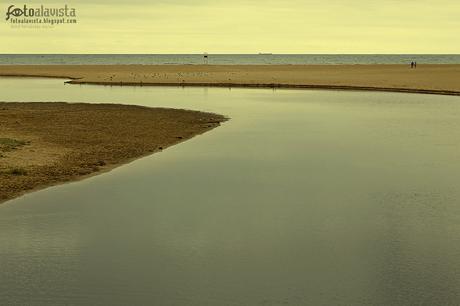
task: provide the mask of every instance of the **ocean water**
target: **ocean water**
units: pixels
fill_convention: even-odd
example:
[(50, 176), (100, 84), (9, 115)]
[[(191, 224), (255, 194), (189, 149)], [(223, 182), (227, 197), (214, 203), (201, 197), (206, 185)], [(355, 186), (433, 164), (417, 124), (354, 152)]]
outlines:
[(342, 305), (402, 306), (411, 305), (460, 305), (460, 158), (460, 97), (375, 92), (163, 87), (132, 87), (69, 85), (58, 79), (0, 78), (0, 101), (36, 101), (103, 102), (192, 109), (221, 113), (232, 118), (220, 127), (183, 143), (98, 176), (28, 194), (0, 206), (0, 305), (69, 306), (106, 305), (217, 306)]
[(252, 64), (257, 65), (306, 64), (406, 64), (415, 61), (420, 64), (460, 64), (460, 54), (446, 55), (421, 55), (399, 54), (383, 55), (377, 54), (373, 55), (353, 54), (265, 54), (207, 54), (208, 58), (206, 62), (203, 54), (87, 54), (0, 54), (0, 65), (9, 65), (13, 64), (20, 65), (29, 65), (33, 64), (38, 65), (57, 65), (61, 64), (78, 65), (84, 64), (88, 65), (105, 64), (142, 64), (146, 65), (163, 64), (177, 65), (182, 64), (201, 64), (206, 63), (220, 65), (243, 65)]

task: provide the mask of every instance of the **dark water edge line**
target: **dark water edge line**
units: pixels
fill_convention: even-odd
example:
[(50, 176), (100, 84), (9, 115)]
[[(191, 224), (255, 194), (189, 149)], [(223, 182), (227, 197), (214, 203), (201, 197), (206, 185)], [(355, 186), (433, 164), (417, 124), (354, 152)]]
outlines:
[(389, 92), (402, 93), (425, 94), (439, 95), (460, 96), (460, 91), (438, 90), (404, 88), (358, 86), (344, 85), (319, 85), (297, 84), (255, 84), (233, 83), (178, 83), (180, 82), (172, 83), (150, 83), (128, 82), (102, 82), (80, 81), (77, 79), (73, 79), (64, 83), (69, 84), (92, 85), (115, 86), (134, 86), (138, 87), (147, 86), (154, 86), (159, 87), (163, 86), (174, 87), (213, 87), (236, 88), (254, 88), (277, 89), (312, 89), (333, 90), (356, 91), (366, 91)]

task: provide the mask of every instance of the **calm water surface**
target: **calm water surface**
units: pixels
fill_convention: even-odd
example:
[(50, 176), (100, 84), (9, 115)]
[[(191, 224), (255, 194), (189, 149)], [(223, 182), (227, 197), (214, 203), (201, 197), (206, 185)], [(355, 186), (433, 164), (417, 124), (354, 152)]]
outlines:
[(0, 305), (456, 305), (460, 304), (460, 99), (456, 97), (389, 93), (208, 88), (114, 87), (64, 85), (62, 80), (0, 78), (0, 101), (43, 101), (106, 102), (194, 109), (221, 113), (233, 119), (213, 131), (100, 176), (30, 194), (0, 206)]

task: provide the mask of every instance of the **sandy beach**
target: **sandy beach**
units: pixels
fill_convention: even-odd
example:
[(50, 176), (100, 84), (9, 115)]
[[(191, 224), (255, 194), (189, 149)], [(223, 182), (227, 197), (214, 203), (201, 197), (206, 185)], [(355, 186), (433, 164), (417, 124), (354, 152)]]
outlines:
[(226, 118), (215, 114), (193, 111), (110, 104), (25, 103), (10, 103), (0, 102), (0, 203), (18, 196), (26, 192), (65, 182), (77, 180), (109, 170), (140, 157), (154, 153), (217, 127)]
[(409, 65), (263, 65), (165, 65), (11, 65), (0, 66), (0, 76), (35, 76), (68, 78), (72, 84), (134, 85), (144, 86), (149, 85), (248, 87), (314, 88), (333, 89), (370, 90), (456, 95), (460, 95), (460, 65), (420, 65), (415, 69), (411, 69)]
[[(108, 170), (136, 158), (155, 152), (213, 128), (226, 119), (219, 115), (181, 110), (153, 109), (138, 106), (52, 103), (0, 103), (0, 202), (16, 197), (26, 191), (83, 178), (96, 172)], [(155, 66), (139, 65), (31, 65), (16, 65), (12, 66), (0, 66), (0, 76), (68, 78), (72, 84), (81, 84), (153, 86), (200, 86), (310, 88), (387, 91), (455, 95), (460, 95), (460, 65), (423, 65), (415, 69), (400, 65), (311, 65), (262, 66), (162, 65)]]

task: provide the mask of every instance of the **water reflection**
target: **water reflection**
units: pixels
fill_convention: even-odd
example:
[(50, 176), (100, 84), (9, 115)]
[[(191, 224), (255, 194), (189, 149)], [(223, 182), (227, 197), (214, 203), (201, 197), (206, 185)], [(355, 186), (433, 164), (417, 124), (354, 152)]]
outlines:
[(460, 106), (458, 98), (402, 94), (319, 91), (228, 89), (71, 86), (56, 80), (2, 78), (0, 101), (68, 101), (107, 102), (183, 108), (217, 112), (232, 117), (231, 121), (209, 133), (101, 176), (31, 194), (0, 206), (0, 288), (5, 304), (63, 305), (367, 305), (458, 304), (460, 265), (458, 182), (460, 178)]

